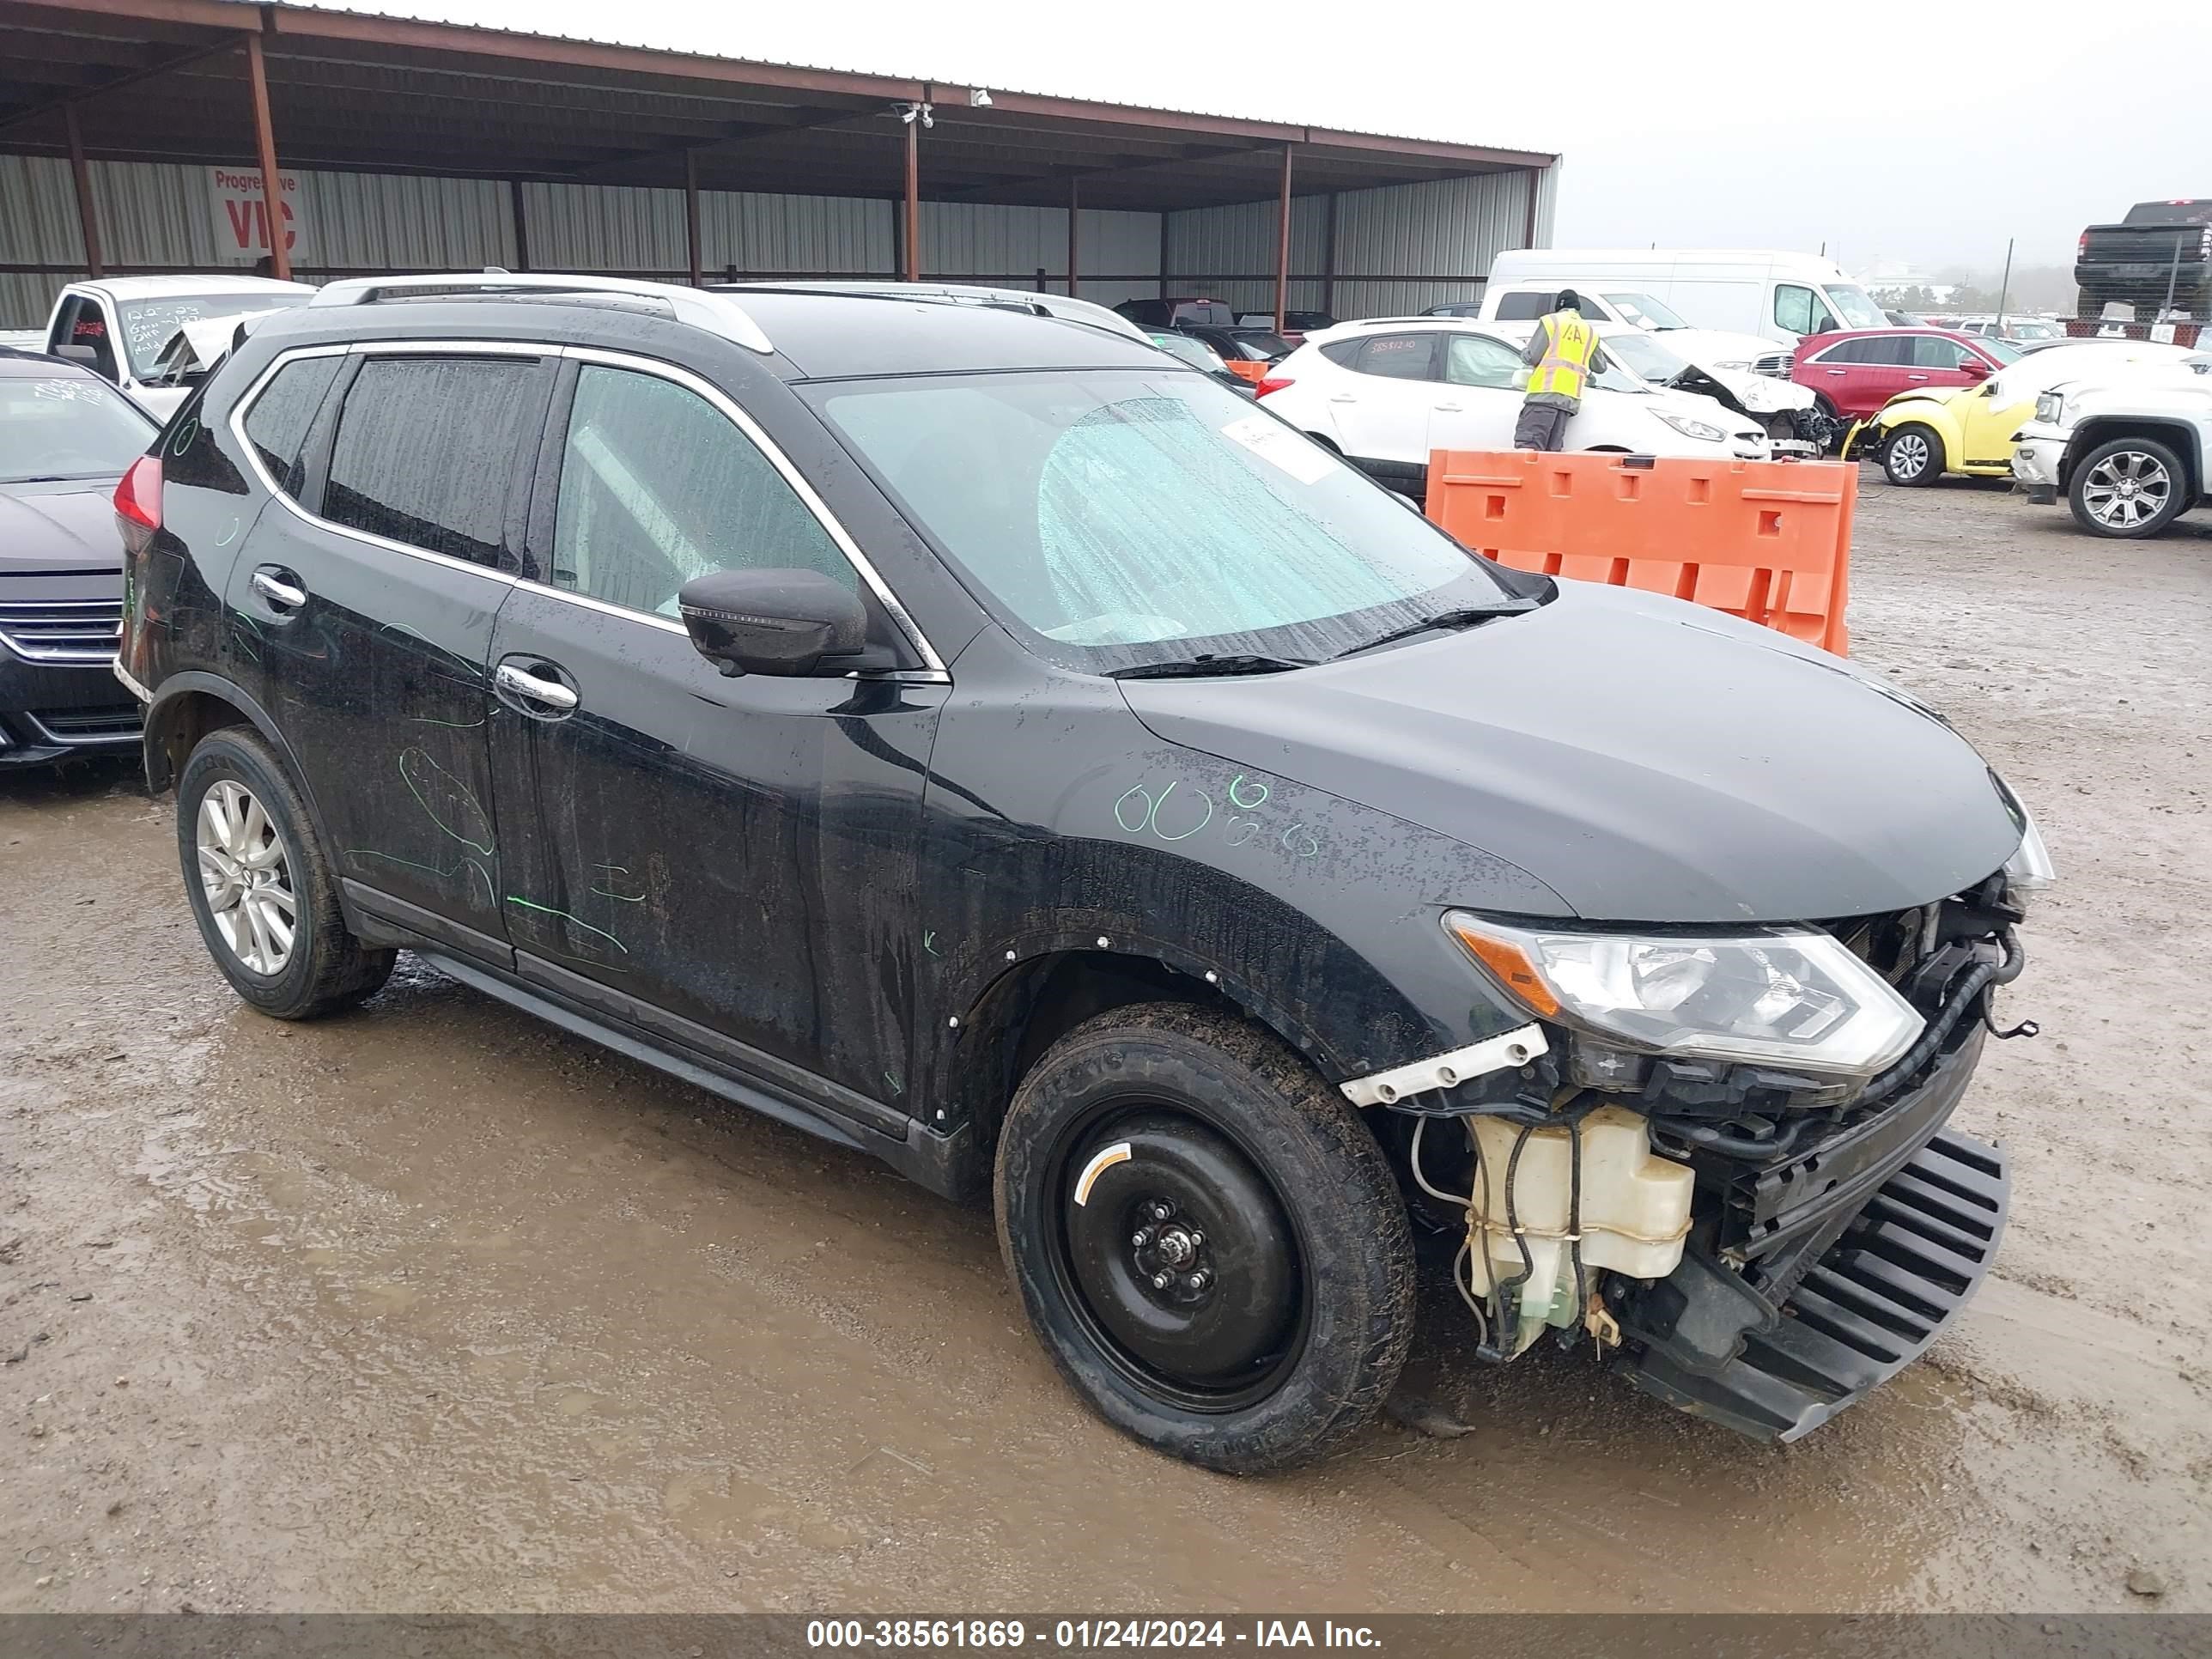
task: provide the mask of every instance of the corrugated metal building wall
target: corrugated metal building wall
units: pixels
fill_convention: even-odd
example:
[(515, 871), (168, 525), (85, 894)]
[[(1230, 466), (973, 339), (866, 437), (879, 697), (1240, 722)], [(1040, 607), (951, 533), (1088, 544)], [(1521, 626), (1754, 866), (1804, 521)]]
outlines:
[[(527, 261), (516, 247), (511, 186), (499, 180), (301, 171), (301, 207), (307, 240), (297, 259), (305, 280), (354, 273), (507, 265), (678, 276), (687, 270), (683, 195), (678, 190), (538, 183), (521, 185)], [(1522, 245), (1529, 226), (1529, 176), (1503, 174), (1344, 193), (1335, 198), (1335, 256), (1325, 248), (1331, 198), (1304, 196), (1293, 200), (1291, 306), (1354, 316), (1396, 313), (1474, 295), (1496, 252)], [(1159, 293), (1163, 274), (1173, 287), (1197, 286), (1243, 309), (1271, 309), (1277, 245), (1275, 203), (1261, 201), (1165, 215), (1150, 213), (1083, 210), (1078, 229), (1083, 296), (1108, 304)], [(703, 191), (701, 198), (702, 264), (708, 271), (759, 275), (895, 275), (897, 261), (897, 205), (881, 199)], [(220, 269), (205, 167), (96, 161), (90, 172), (107, 262), (119, 270)], [(54, 271), (0, 271), (0, 327), (28, 328), (43, 322), (55, 291), (82, 269), (83, 251), (68, 166), (52, 158), (0, 155), (0, 266), (58, 266)], [(1054, 288), (1065, 287), (1067, 247), (1065, 210), (924, 201), (921, 217), (925, 276), (1030, 287), (1042, 268)], [(1535, 243), (1548, 243), (1553, 179), (1548, 172), (1536, 190)]]

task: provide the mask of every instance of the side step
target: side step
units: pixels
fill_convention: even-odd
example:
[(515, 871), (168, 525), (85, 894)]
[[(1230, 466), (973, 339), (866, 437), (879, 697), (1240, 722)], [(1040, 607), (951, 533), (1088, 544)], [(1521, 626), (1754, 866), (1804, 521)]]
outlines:
[(1655, 1343), (1617, 1363), (1638, 1386), (1680, 1408), (1762, 1440), (1794, 1441), (1851, 1405), (1920, 1356), (1968, 1301), (1993, 1261), (2006, 1219), (2009, 1196), (2009, 1163), (2000, 1149), (1947, 1127), (1885, 1182), (1800, 1282), (1771, 1328), (1747, 1334), (1739, 1357), (1710, 1375), (1688, 1368)]

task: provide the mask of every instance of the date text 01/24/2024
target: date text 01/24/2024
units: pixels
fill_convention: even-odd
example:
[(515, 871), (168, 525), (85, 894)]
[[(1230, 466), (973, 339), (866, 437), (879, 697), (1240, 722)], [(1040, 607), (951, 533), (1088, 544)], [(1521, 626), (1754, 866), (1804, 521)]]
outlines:
[(1257, 1648), (1380, 1649), (1380, 1638), (1369, 1626), (1298, 1619), (1259, 1619), (1242, 1626), (1219, 1619), (1060, 1619), (1048, 1626), (1016, 1620), (938, 1619), (808, 1620), (805, 1635), (808, 1648), (833, 1650), (1038, 1650), (1085, 1651), (1113, 1649), (1226, 1648), (1233, 1644)]

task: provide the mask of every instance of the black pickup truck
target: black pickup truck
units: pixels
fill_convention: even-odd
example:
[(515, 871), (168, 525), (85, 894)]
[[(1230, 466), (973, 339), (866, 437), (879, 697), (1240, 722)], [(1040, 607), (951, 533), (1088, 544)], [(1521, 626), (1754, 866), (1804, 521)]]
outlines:
[(2133, 306), (2135, 322), (2157, 321), (2169, 307), (2202, 321), (2212, 317), (2212, 198), (2148, 202), (2135, 204), (2119, 223), (2088, 226), (2080, 235), (2075, 270), (2079, 295), (2077, 315), (2085, 319), (2101, 317), (2107, 304), (2116, 301)]

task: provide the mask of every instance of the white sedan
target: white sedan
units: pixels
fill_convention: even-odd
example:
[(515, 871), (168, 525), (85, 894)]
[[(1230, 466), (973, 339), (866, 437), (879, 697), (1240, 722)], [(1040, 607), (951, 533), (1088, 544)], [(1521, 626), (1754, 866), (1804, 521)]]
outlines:
[[(1272, 411), (1352, 460), (1383, 483), (1418, 495), (1425, 490), (1428, 457), (1433, 449), (1510, 451), (1523, 397), (1520, 345), (1498, 325), (1452, 318), (1425, 317), (1350, 323), (1315, 335), (1273, 368), (1258, 389)], [(1765, 459), (1771, 455), (1769, 436), (1748, 419), (1706, 397), (1656, 388), (1616, 368), (1593, 379), (1565, 431), (1565, 448), (1657, 455)]]

